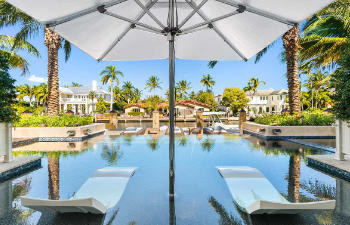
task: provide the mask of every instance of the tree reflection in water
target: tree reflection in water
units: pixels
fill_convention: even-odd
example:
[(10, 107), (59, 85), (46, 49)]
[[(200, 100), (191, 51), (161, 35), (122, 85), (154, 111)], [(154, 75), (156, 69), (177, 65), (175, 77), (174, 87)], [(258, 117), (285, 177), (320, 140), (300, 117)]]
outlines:
[(122, 151), (120, 149), (120, 144), (118, 143), (114, 143), (112, 140), (112, 142), (108, 144), (104, 144), (102, 147), (101, 157), (105, 160), (106, 160), (109, 166), (112, 165), (116, 165), (120, 159), (123, 155)]
[(182, 135), (176, 139), (178, 140), (178, 145), (183, 147), (186, 146), (188, 141), (186, 135)]
[(301, 161), (302, 149), (298, 149), (300, 150), (295, 151), (290, 154), (289, 164), (288, 177), (288, 200), (291, 202), (299, 202), (299, 198), (300, 180), (300, 169)]
[(210, 152), (213, 148), (215, 144), (214, 139), (212, 137), (208, 136), (207, 136), (203, 139), (202, 139), (201, 143), (202, 151)]
[(47, 154), (48, 164), (48, 177), (49, 175), (48, 182), (48, 198), (52, 200), (58, 200), (59, 198), (59, 162), (60, 154), (53, 153), (49, 153)]
[(148, 141), (146, 141), (148, 147), (153, 151), (154, 151), (158, 150), (159, 146), (159, 137), (158, 135), (154, 135), (150, 138), (146, 140)]

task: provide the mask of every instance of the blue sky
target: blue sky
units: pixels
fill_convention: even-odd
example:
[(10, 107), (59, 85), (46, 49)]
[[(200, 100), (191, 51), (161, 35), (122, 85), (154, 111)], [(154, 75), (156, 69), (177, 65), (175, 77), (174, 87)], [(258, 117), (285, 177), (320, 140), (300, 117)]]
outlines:
[[(184, 79), (191, 82), (192, 90), (196, 91), (204, 89), (200, 82), (202, 75), (211, 74), (216, 82), (213, 90), (216, 95), (222, 93), (225, 87), (238, 87), (243, 88), (251, 77), (257, 77), (267, 83), (260, 89), (276, 89), (287, 88), (287, 82), (285, 77), (286, 65), (281, 63), (279, 55), (282, 49), (282, 42), (279, 38), (277, 42), (262, 59), (259, 63), (254, 64), (254, 57), (247, 62), (241, 61), (220, 61), (213, 70), (207, 67), (207, 61), (181, 60), (176, 60), (176, 81)], [(151, 93), (144, 89), (146, 81), (151, 75), (155, 75), (159, 77), (161, 82), (162, 89), (155, 92), (163, 96), (168, 87), (168, 60), (116, 62), (98, 62), (73, 45), (71, 57), (67, 63), (64, 60), (63, 50), (60, 51), (59, 71), (60, 85), (71, 84), (71, 82), (77, 82), (83, 85), (91, 86), (92, 80), (100, 81), (100, 72), (108, 65), (116, 65), (118, 69), (122, 71), (125, 77), (121, 79), (121, 84), (125, 81), (131, 81), (134, 86), (143, 90), (143, 98)], [(47, 50), (44, 44), (44, 35), (41, 34), (29, 40), (40, 52), (41, 57), (37, 58), (21, 52), (19, 53), (26, 58), (30, 65), (28, 75), (21, 76), (21, 71), (17, 69), (10, 71), (11, 75), (17, 80), (17, 85), (27, 83), (33, 85), (37, 85), (41, 83), (30, 81), (35, 79), (39, 81), (47, 78)], [(19, 30), (15, 27), (9, 27), (1, 30), (1, 34), (14, 35)]]

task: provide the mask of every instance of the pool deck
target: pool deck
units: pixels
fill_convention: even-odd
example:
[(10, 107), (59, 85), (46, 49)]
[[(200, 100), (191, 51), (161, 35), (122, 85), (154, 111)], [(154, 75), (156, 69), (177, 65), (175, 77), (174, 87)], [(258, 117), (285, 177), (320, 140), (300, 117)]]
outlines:
[(0, 162), (0, 182), (4, 181), (17, 176), (31, 170), (35, 168), (41, 167), (41, 157), (37, 156), (28, 156), (24, 157), (16, 157), (11, 161), (6, 163), (4, 162)]
[(341, 161), (334, 159), (334, 155), (332, 154), (330, 155), (308, 155), (307, 158), (307, 165), (311, 167), (315, 168), (333, 176), (335, 176), (341, 178), (345, 180), (350, 181), (350, 156), (345, 155), (345, 160)]

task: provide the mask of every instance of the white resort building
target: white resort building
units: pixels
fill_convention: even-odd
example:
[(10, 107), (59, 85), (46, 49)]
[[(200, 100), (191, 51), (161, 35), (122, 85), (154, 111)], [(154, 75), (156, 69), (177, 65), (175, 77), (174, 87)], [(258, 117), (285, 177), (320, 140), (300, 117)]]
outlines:
[[(100, 87), (97, 86), (97, 81), (94, 80), (91, 87), (87, 86), (75, 87), (59, 87), (60, 97), (59, 102), (60, 106), (60, 110), (65, 112), (69, 110), (73, 111), (76, 114), (91, 114), (96, 108), (96, 103), (101, 96), (109, 104), (111, 99), (109, 93)], [(89, 92), (94, 91), (96, 95), (93, 100), (89, 98)]]
[(255, 93), (251, 92), (246, 92), (247, 96), (250, 100), (247, 107), (248, 109), (248, 113), (252, 115), (258, 114), (269, 113), (281, 113), (283, 109), (284, 109), (288, 108), (288, 104), (286, 101), (288, 94), (288, 90), (280, 89), (282, 90), (275, 90), (272, 89), (268, 90), (257, 90)]

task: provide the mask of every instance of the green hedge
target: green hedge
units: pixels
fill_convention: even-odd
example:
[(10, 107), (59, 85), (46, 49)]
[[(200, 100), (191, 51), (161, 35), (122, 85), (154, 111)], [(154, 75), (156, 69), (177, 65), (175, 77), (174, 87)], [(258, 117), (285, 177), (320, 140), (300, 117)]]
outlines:
[(129, 112), (128, 115), (133, 116), (141, 116), (139, 115), (143, 116), (144, 114), (144, 112)]
[(289, 115), (278, 115), (280, 114), (272, 115), (265, 115), (261, 117), (254, 118), (254, 122), (261, 124), (268, 125), (289, 126), (329, 126), (335, 123), (335, 119), (334, 115), (325, 113), (309, 112), (302, 112), (302, 116), (300, 117)]
[(88, 125), (92, 123), (93, 119), (91, 116), (87, 116), (83, 117), (71, 115), (54, 116), (50, 117), (46, 116), (38, 116), (32, 115), (34, 116), (23, 116), (16, 122), (14, 124), (15, 127), (42, 127), (40, 126), (49, 127), (71, 127)]

